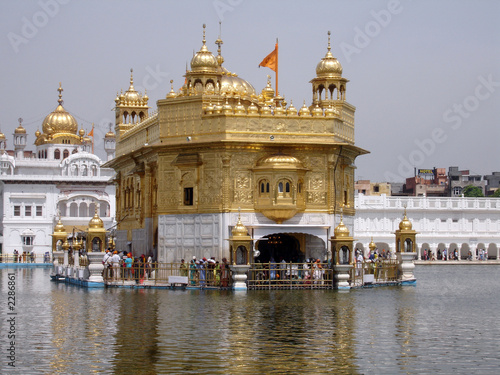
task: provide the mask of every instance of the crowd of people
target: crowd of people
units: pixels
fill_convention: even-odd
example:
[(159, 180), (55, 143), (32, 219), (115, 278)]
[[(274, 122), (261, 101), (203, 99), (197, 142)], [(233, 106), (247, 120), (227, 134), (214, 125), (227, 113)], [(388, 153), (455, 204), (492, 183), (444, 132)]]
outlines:
[(119, 254), (118, 250), (111, 251), (111, 249), (107, 249), (102, 261), (103, 266), (104, 264), (103, 276), (105, 279), (114, 281), (121, 280), (135, 280), (137, 284), (139, 281), (150, 277), (153, 267), (153, 261), (152, 254), (147, 257), (143, 254), (138, 257), (134, 257), (131, 252), (124, 251)]
[[(425, 249), (422, 255), (422, 260), (430, 261), (443, 260), (441, 261), (455, 260), (455, 261), (459, 260), (460, 255), (459, 254), (458, 249), (455, 248), (453, 251), (448, 251), (445, 247), (444, 250), (438, 249), (435, 255), (431, 250)], [(469, 250), (467, 256), (467, 260), (488, 260), (488, 253), (486, 249), (476, 249), (476, 255), (473, 254), (473, 251)]]
[(34, 263), (35, 261), (35, 254), (32, 250), (29, 254), (26, 250), (21, 253), (20, 254), (16, 248), (13, 253), (13, 259), (14, 263)]
[(221, 263), (212, 256), (209, 260), (205, 257), (198, 259), (194, 256), (193, 256), (188, 265), (184, 259), (181, 259), (180, 270), (180, 276), (187, 276), (189, 280), (189, 285), (198, 285), (202, 287), (209, 286), (223, 287), (224, 288), (229, 286), (231, 274), (229, 266), (229, 263), (226, 258), (222, 258)]

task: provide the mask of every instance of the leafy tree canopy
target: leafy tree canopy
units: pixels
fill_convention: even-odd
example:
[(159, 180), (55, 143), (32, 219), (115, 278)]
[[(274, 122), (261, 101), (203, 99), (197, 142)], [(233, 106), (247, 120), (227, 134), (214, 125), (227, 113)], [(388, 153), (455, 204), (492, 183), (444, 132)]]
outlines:
[(484, 197), (484, 195), (481, 188), (477, 186), (469, 185), (463, 189), (463, 193), (465, 197)]
[(496, 190), (492, 196), (493, 197), (500, 197), (500, 188)]

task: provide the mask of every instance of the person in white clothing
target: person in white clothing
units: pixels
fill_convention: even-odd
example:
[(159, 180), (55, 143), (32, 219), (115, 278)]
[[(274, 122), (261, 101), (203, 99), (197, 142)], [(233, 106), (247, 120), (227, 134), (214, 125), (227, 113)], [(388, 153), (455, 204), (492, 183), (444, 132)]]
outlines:
[(120, 272), (120, 256), (119, 256), (117, 251), (114, 251), (111, 260), (113, 272), (113, 278), (114, 280), (118, 280)]

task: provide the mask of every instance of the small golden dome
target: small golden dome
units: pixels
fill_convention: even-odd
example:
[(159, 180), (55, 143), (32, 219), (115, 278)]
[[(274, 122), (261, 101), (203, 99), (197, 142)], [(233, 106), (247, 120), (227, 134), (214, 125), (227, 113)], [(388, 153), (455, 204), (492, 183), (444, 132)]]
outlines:
[(174, 90), (173, 85), (173, 80), (170, 80), (171, 85), (171, 89), (169, 93), (167, 94), (167, 98), (175, 98), (177, 95)]
[(42, 124), (42, 129), (43, 133), (48, 134), (54, 135), (58, 133), (65, 133), (76, 134), (78, 130), (78, 124), (74, 117), (65, 110), (63, 106), (62, 93), (63, 90), (60, 82), (60, 87), (56, 90), (59, 91), (59, 97), (58, 101), (59, 105), (57, 107), (53, 112), (46, 116)]
[(412, 230), (412, 225), (408, 218), (407, 217), (406, 213), (406, 209), (405, 207), (404, 216), (404, 217), (402, 221), (400, 222), (399, 227), (400, 230)]
[(130, 79), (130, 84), (129, 88), (125, 93), (123, 96), (124, 100), (129, 103), (135, 103), (139, 104), (142, 100), (141, 95), (134, 89), (133, 82), (133, 69), (130, 69), (131, 74)]
[(256, 163), (257, 167), (274, 167), (290, 169), (291, 168), (299, 168), (303, 169), (304, 167), (302, 162), (297, 158), (293, 156), (289, 155), (279, 154), (274, 154), (276, 155), (267, 156), (261, 159)]
[(286, 112), (284, 108), (280, 106), (277, 106), (274, 110), (274, 114), (278, 116), (283, 115), (285, 115), (285, 111)]
[(238, 115), (244, 115), (245, 113), (245, 108), (243, 104), (242, 105), (240, 99), (238, 99), (238, 102), (236, 106), (235, 107), (235, 114)]
[(97, 208), (96, 208), (94, 216), (89, 222), (89, 228), (96, 229), (101, 228), (105, 227), (104, 226), (102, 219), (98, 216), (97, 212)]
[(41, 134), (41, 132), (37, 129), (36, 133), (35, 131), (35, 136), (38, 138)]
[(258, 107), (252, 102), (248, 107), (247, 111), (248, 115), (254, 115), (252, 116), (258, 115)]
[(330, 105), (325, 110), (325, 116), (328, 117), (332, 117), (339, 113), (339, 112)]
[(205, 30), (206, 26), (204, 23), (203, 28), (203, 38), (202, 42), (203, 44), (199, 52), (194, 55), (191, 61), (191, 71), (196, 72), (210, 72), (214, 73), (219, 65), (217, 60), (213, 54), (209, 51), (206, 45), (205, 34)]
[(341, 215), (341, 220), (339, 224), (334, 230), (334, 234), (335, 238), (344, 237), (349, 237), (349, 230), (345, 225), (343, 222), (343, 219)]
[(232, 237), (241, 237), (248, 236), (248, 231), (241, 221), (240, 215), (238, 218), (238, 221), (236, 225), (232, 230)]
[(6, 139), (6, 138), (4, 134), (5, 133), (0, 132), (0, 140), (2, 140), (2, 141)]
[(328, 50), (325, 56), (317, 65), (316, 69), (316, 73), (317, 77), (322, 78), (328, 78), (341, 77), (343, 69), (339, 61), (333, 56), (331, 52), (330, 39), (330, 31), (328, 31)]
[(232, 106), (228, 103), (228, 100), (227, 97), (224, 105), (222, 109), (223, 109), (223, 113), (226, 114), (230, 115), (233, 114), (233, 110)]
[(267, 75), (267, 83), (265, 88), (261, 91), (261, 95), (263, 96), (265, 101), (271, 100), (275, 96), (275, 92), (271, 85), (271, 76), (269, 75)]
[(22, 127), (21, 122), (18, 127), (15, 130), (15, 134), (26, 134), (26, 129)]
[(105, 134), (105, 139), (115, 139), (116, 137), (115, 133), (112, 132), (111, 129)]
[(310, 116), (310, 112), (308, 108), (305, 103), (305, 99), (303, 105), (299, 111), (299, 116)]
[(55, 227), (54, 228), (54, 233), (63, 233), (65, 232), (65, 228), (60, 218), (59, 219)]
[(313, 108), (312, 113), (313, 117), (321, 117), (323, 116), (323, 112), (322, 108), (319, 107), (317, 103), (316, 106)]
[(85, 131), (82, 127), (78, 132), (79, 136), (83, 137), (85, 135)]
[(293, 102), (291, 100), (291, 103), (288, 109), (287, 110), (287, 115), (290, 116), (297, 116), (297, 109), (293, 106)]
[(376, 249), (377, 247), (373, 240), (373, 236), (371, 239), (371, 242), (369, 244), (369, 249), (372, 251)]
[(262, 115), (271, 115), (271, 107), (268, 105), (263, 105), (260, 110)]
[(212, 114), (214, 110), (214, 106), (212, 105), (211, 100), (207, 106), (206, 105), (205, 112), (207, 114)]
[(222, 105), (221, 107), (220, 103), (218, 103), (214, 105), (213, 110), (214, 113), (217, 114), (221, 113), (222, 109)]

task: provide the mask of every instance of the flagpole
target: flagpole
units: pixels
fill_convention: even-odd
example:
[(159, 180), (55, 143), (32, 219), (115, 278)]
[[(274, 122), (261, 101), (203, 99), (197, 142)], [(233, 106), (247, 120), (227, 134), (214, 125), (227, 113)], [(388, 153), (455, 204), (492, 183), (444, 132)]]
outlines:
[(279, 56), (278, 49), (278, 38), (276, 38), (276, 76), (275, 74), (276, 80), (276, 96), (280, 95), (278, 93), (278, 54)]
[(94, 123), (92, 123), (92, 154), (94, 154), (94, 131), (93, 133), (94, 127)]

